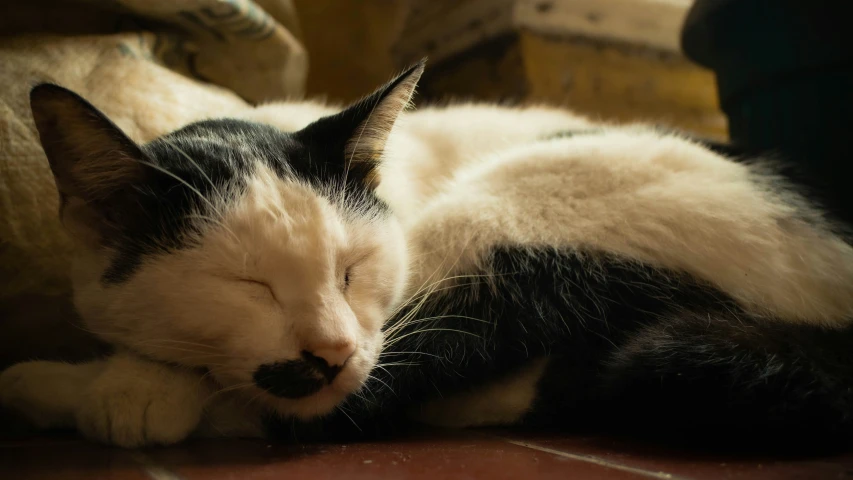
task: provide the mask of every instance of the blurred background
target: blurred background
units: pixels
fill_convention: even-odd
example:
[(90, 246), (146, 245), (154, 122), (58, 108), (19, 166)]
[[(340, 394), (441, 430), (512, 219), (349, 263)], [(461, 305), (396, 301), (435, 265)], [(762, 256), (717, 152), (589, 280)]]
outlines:
[[(430, 62), (421, 91), (423, 101), (455, 98), (520, 102), (545, 102), (566, 105), (591, 115), (618, 120), (655, 120), (723, 139), (726, 123), (718, 108), (713, 74), (684, 59), (679, 42), (681, 25), (693, 0), (175, 0), (32, 0), (25, 2), (2, 1), (9, 6), (0, 23), (0, 31), (8, 36), (36, 32), (68, 34), (107, 34), (122, 31), (155, 31), (160, 42), (151, 52), (177, 71), (193, 71), (178, 65), (200, 48), (203, 57), (221, 56), (215, 69), (207, 57), (191, 76), (219, 83), (229, 66), (247, 77), (253, 75), (253, 68), (240, 68), (245, 62), (224, 44), (253, 39), (240, 33), (240, 26), (266, 31), (272, 22), (279, 49), (307, 51), (303, 85), (295, 86), (292, 72), (283, 74), (291, 84), (282, 94), (302, 93), (347, 102), (367, 93), (409, 63), (428, 55)], [(271, 57), (272, 42), (260, 56)]]
[(718, 107), (714, 74), (684, 58), (680, 45), (681, 28), (692, 0), (365, 0), (294, 0), (310, 61), (306, 92), (349, 101), (367, 92), (399, 68), (427, 54), (431, 61), (421, 86), (421, 98), (427, 100), (454, 98), (524, 102), (544, 102), (563, 105), (596, 117), (625, 121), (646, 120), (667, 124), (718, 139), (726, 138), (726, 122)]

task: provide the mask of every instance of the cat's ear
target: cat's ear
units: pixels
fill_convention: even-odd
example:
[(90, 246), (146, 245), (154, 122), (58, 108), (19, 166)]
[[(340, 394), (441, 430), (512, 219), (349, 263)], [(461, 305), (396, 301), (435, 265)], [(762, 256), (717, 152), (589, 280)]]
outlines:
[(101, 112), (74, 92), (53, 84), (40, 84), (30, 91), (30, 105), (40, 140), (49, 162), (61, 200), (60, 215), (63, 223), (70, 232), (88, 243), (102, 243), (122, 228), (121, 224), (130, 213), (124, 207), (133, 204), (133, 186), (142, 182), (148, 172), (145, 167), (146, 157), (139, 147)]
[(345, 170), (351, 178), (359, 179), (372, 188), (379, 184), (378, 166), (388, 138), (400, 113), (408, 107), (424, 68), (427, 59), (423, 59), (372, 93), (335, 115), (323, 118), (313, 123), (297, 134), (311, 145), (323, 144), (327, 148), (338, 150), (331, 154), (339, 156)]

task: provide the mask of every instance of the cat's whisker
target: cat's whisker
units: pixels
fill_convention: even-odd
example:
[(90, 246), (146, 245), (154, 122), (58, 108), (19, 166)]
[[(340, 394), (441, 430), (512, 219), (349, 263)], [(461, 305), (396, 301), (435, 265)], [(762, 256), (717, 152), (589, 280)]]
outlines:
[[(144, 341), (137, 341), (133, 342), (133, 346), (138, 347), (153, 347), (173, 349), (179, 351), (184, 351), (196, 353), (208, 353), (212, 355), (213, 348), (187, 348), (187, 345), (181, 344), (174, 345), (168, 342), (168, 340), (150, 340)], [(189, 345), (189, 347), (193, 347), (193, 345)]]
[(184, 185), (194, 193), (216, 213), (221, 217), (223, 216), (221, 211), (206, 197), (196, 188), (179, 176), (160, 166), (148, 161), (136, 159), (135, 161), (141, 164), (145, 165), (171, 177)]
[[(406, 313), (398, 322), (404, 322), (413, 317), (422, 309), (428, 299), (439, 283), (439, 282), (432, 283), (433, 287), (428, 292), (421, 297), (412, 310)], [(388, 330), (391, 332), (395, 331), (395, 326), (393, 326)]]
[(214, 364), (209, 364), (210, 368), (220, 373), (234, 373), (242, 375), (247, 374), (252, 374), (253, 370), (246, 368), (238, 367), (228, 364), (227, 364), (221, 369)]
[(230, 368), (228, 364), (213, 363), (205, 361), (202, 365), (195, 362), (195, 357), (183, 357), (175, 360), (179, 365), (190, 369), (202, 369), (219, 368), (223, 369)]
[(404, 355), (419, 355), (428, 356), (436, 358), (443, 358), (437, 355), (424, 352), (412, 351), (393, 351), (391, 352), (384, 352), (380, 354), (380, 358), (387, 356)]
[[(409, 298), (404, 301), (392, 312), (391, 316), (395, 315), (410, 305), (411, 302), (416, 298), (420, 298), (420, 301), (415, 309), (421, 308), (431, 293), (440, 283), (447, 281), (451, 278), (445, 277), (436, 281), (432, 282), (433, 278), (437, 276), (442, 269), (442, 267), (449, 257), (446, 255), (438, 267), (427, 277), (419, 288)], [(448, 271), (452, 271), (452, 270), (464, 254), (460, 253), (453, 265)], [(426, 290), (426, 294), (419, 296), (419, 295)], [(470, 242), (470, 238), (466, 242), (466, 246)]]
[(394, 377), (394, 375), (386, 368), (384, 367), (387, 365), (383, 364), (377, 364), (373, 366), (375, 367), (373, 368), (378, 368), (384, 371), (389, 377), (393, 379)]
[(362, 430), (353, 419), (346, 411), (342, 406), (339, 405), (335, 407), (337, 409), (347, 417), (359, 431), (363, 431)]
[(219, 357), (191, 356), (186, 356), (174, 360), (179, 364), (194, 368), (205, 368), (209, 369), (211, 368), (228, 369), (230, 368), (236, 371), (238, 370), (225, 363), (214, 363), (205, 359), (210, 358), (214, 359)]
[(209, 348), (211, 349), (216, 348), (208, 344), (183, 340), (173, 339), (159, 339), (155, 340), (150, 340), (152, 341), (163, 342), (176, 343), (180, 344), (196, 346), (204, 348)]
[(374, 366), (378, 368), (383, 368), (389, 366), (419, 366), (420, 364), (421, 363), (413, 362), (385, 362), (387, 363), (378, 364)]
[(242, 390), (246, 390), (255, 386), (250, 382), (245, 383), (240, 383), (236, 384), (226, 387), (221, 388), (217, 390), (206, 398), (205, 402), (209, 402), (213, 399), (217, 397), (226, 393)]
[(369, 393), (375, 403), (377, 400), (376, 392), (368, 387), (367, 383), (365, 382), (358, 391), (360, 392), (364, 392)]
[(226, 205), (225, 198), (216, 185), (201, 166), (189, 155), (182, 149), (177, 146), (176, 144), (166, 137), (162, 139), (172, 148), (176, 150), (200, 173), (207, 180), (214, 192), (219, 198), (220, 202)]
[[(443, 261), (424, 282), (424, 284), (408, 299), (400, 304), (390, 316), (394, 316), (402, 310), (408, 307), (415, 298), (419, 298), (420, 300), (413, 310), (406, 315), (415, 316), (425, 303), (427, 298), (437, 291), (440, 284), (458, 279), (466, 278), (470, 279), (481, 278), (489, 279), (498, 276), (495, 274), (478, 274), (456, 275), (444, 278), (431, 282), (431, 281), (441, 269), (448, 257), (446, 255)], [(448, 271), (452, 271), (461, 259), (462, 255), (461, 253), (454, 262)], [(441, 289), (452, 288), (456, 285), (451, 285)], [(471, 239), (469, 238), (465, 245), (467, 246)], [(511, 273), (499, 275), (511, 275)]]
[(150, 344), (146, 345), (142, 344), (135, 344), (134, 348), (138, 349), (144, 352), (146, 350), (151, 351), (151, 349), (158, 350), (166, 350), (170, 352), (182, 352), (196, 355), (190, 356), (184, 356), (185, 359), (193, 358), (200, 359), (209, 359), (213, 360), (220, 359), (228, 359), (228, 356), (219, 354), (213, 354), (206, 352), (169, 345), (164, 345)]
[(481, 339), (479, 335), (474, 334), (474, 333), (456, 329), (440, 328), (428, 328), (419, 330), (409, 333), (403, 335), (395, 339), (390, 343), (384, 346), (388, 347), (392, 346), (397, 343), (401, 340), (410, 336), (430, 332), (450, 332), (462, 334), (472, 336), (476, 338)]
[[(386, 336), (383, 343), (392, 340), (396, 335), (398, 333), (413, 323), (422, 323), (421, 320), (412, 321), (411, 319), (421, 310), (423, 302), (421, 302), (413, 309), (402, 317), (397, 319), (392, 325), (384, 330)], [(437, 291), (460, 287), (467, 285), (473, 285), (477, 283), (471, 283), (469, 284), (457, 284), (439, 289), (427, 293), (431, 294)], [(456, 318), (466, 319), (486, 323), (490, 323), (488, 321), (471, 317), (460, 316)], [(492, 275), (486, 276), (477, 275), (475, 276), (460, 275), (459, 277), (493, 277)]]
[(415, 315), (420, 312), (420, 308), (417, 308), (397, 320), (389, 328), (383, 329), (387, 340), (394, 337), (398, 333), (413, 323), (421, 323), (426, 320), (432, 319), (453, 318), (466, 319), (483, 323), (491, 323), (484, 320), (466, 316), (458, 315), (443, 315), (434, 317), (430, 317), (414, 320)]
[(215, 373), (211, 370), (208, 369), (208, 370), (201, 375), (199, 379), (199, 384), (203, 383), (208, 379), (212, 377), (215, 377)]
[[(393, 325), (395, 331), (408, 326), (414, 323), (420, 323), (424, 321), (435, 319), (458, 318), (456, 319), (469, 320), (484, 323), (492, 323), (483, 319), (462, 315), (446, 314), (444, 315), (440, 315), (416, 319), (411, 319), (409, 318), (403, 319)], [(393, 330), (389, 329), (385, 331), (388, 333)]]
[(386, 388), (394, 395), (396, 396), (396, 394), (392, 388), (391, 389), (390, 385), (383, 380), (377, 377), (369, 374), (367, 378), (380, 383)]
[(360, 394), (361, 389), (358, 391), (352, 392), (350, 395), (354, 396), (363, 402), (368, 404), (375, 405), (375, 402), (370, 400), (364, 396)]
[(85, 326), (74, 322), (69, 322), (72, 326), (84, 332), (97, 336), (102, 337), (106, 337), (115, 335), (119, 335), (124, 332), (118, 330), (111, 332), (104, 330), (100, 330), (96, 331)]
[(245, 409), (249, 408), (252, 404), (260, 400), (264, 393), (262, 390), (249, 398), (248, 399), (244, 404), (242, 408)]
[(223, 222), (213, 217), (208, 216), (200, 214), (188, 214), (185, 218), (197, 219), (206, 221), (211, 223), (223, 229), (237, 244), (241, 244), (241, 240), (234, 231)]
[(391, 345), (389, 342), (398, 338), (396, 334), (404, 332), (406, 327), (427, 322), (432, 322), (436, 324), (441, 320), (450, 319), (458, 319), (469, 320), (488, 324), (492, 323), (478, 318), (456, 315), (442, 315), (438, 316), (428, 317), (415, 320), (409, 320), (398, 329), (394, 331), (392, 335), (387, 335), (383, 341), (383, 347)]
[(369, 112), (365, 121), (360, 126), (360, 130), (354, 146), (349, 157), (346, 161), (344, 167), (344, 174), (340, 192), (341, 198), (345, 198), (346, 186), (348, 178), (348, 174), (352, 164), (354, 157), (366, 128), (370, 123), (371, 118), (376, 108), (381, 102), (376, 102), (372, 107), (370, 112)]
[[(473, 233), (466, 241), (453, 263), (446, 271), (448, 272), (452, 272), (461, 260), (467, 250), (467, 246), (471, 243), (470, 242), (473, 238)], [(441, 262), (424, 282), (425, 283), (430, 282), (442, 269), (449, 257), (449, 252), (444, 257)]]
[(440, 265), (438, 269), (437, 267), (430, 275), (422, 284), (409, 298), (402, 302), (398, 308), (394, 313), (395, 314), (400, 310), (406, 307), (410, 302), (416, 298), (423, 292), (430, 289), (438, 283), (445, 281), (445, 279), (441, 279), (435, 282), (430, 283), (433, 278), (437, 275), (440, 270)]

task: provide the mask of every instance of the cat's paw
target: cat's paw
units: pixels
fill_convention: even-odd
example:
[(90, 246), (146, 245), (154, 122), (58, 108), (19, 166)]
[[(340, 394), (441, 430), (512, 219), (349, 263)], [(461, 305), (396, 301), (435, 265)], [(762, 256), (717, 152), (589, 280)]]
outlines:
[(82, 392), (99, 373), (103, 367), (102, 362), (95, 362), (80, 364), (69, 364), (57, 362), (34, 361), (20, 363), (12, 366), (0, 373), (0, 405), (21, 415), (36, 427), (40, 429), (74, 427), (74, 414), (78, 407)]
[(201, 418), (204, 401), (200, 378), (197, 374), (130, 357), (114, 357), (107, 368), (88, 388), (76, 414), (77, 429), (85, 436), (96, 441), (130, 448), (152, 445), (169, 445), (185, 440), (197, 427)]

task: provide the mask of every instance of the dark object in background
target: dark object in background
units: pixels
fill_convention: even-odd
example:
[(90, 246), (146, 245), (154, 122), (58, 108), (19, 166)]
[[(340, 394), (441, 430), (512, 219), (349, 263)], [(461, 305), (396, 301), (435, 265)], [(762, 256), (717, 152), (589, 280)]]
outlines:
[(770, 154), (792, 163), (793, 169), (786, 173), (813, 192), (836, 217), (853, 226), (853, 28), (850, 24), (851, 4), (841, 0), (697, 0), (689, 12), (682, 31), (682, 47), (687, 57), (716, 72), (720, 104), (729, 121), (730, 137), (734, 148), (749, 154)]

